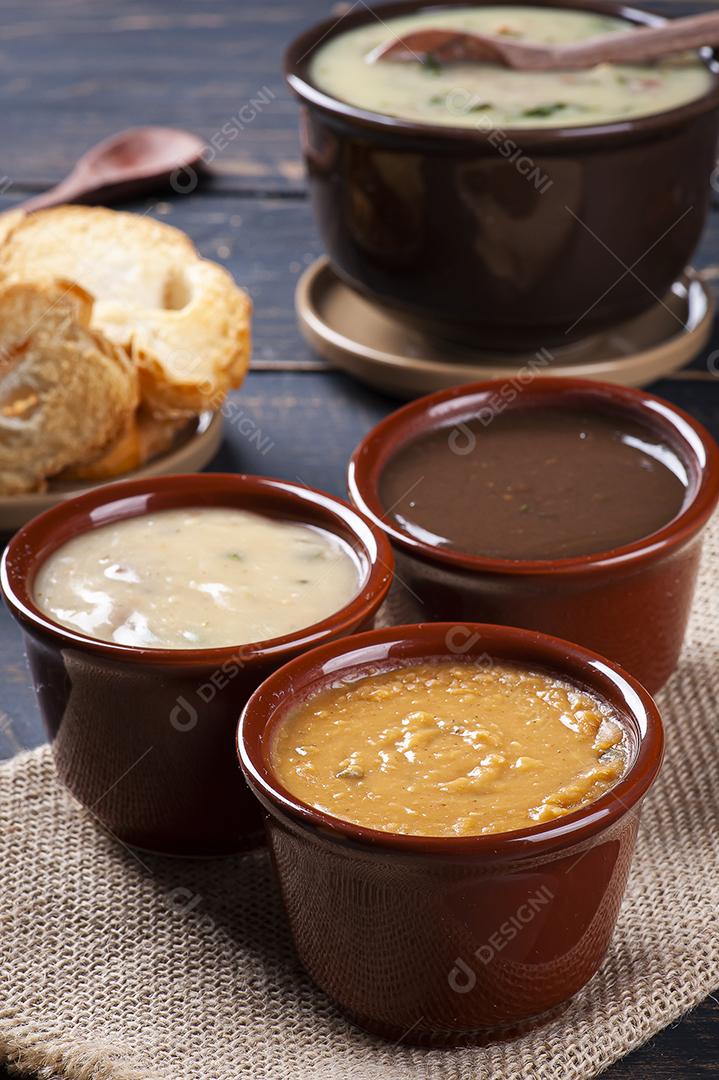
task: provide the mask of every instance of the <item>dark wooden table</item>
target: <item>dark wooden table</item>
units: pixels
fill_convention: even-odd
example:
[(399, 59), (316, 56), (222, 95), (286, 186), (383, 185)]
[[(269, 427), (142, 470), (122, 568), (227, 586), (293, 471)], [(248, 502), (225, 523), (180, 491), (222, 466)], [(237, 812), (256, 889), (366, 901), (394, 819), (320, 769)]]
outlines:
[[(210, 468), (266, 474), (295, 479), (342, 495), (347, 456), (363, 433), (397, 404), (331, 370), (305, 347), (294, 322), (293, 293), (299, 274), (321, 251), (306, 198), (296, 130), (297, 109), (285, 90), (280, 72), (283, 47), (302, 27), (334, 11), (325, 0), (127, 0), (117, 5), (101, 0), (0, 0), (0, 207), (6, 207), (58, 180), (86, 147), (114, 131), (137, 124), (158, 123), (193, 128), (216, 147), (211, 179), (189, 196), (162, 195), (127, 208), (146, 210), (187, 231), (204, 254), (225, 264), (252, 295), (255, 305), (253, 366), (237, 400), (272, 445), (263, 451), (232, 427)], [(690, 1015), (605, 1073), (612, 1078), (688, 1080), (719, 1074), (719, 1010), (711, 997)], [(18, 634), (3, 608), (0, 612), (0, 758), (44, 742)], [(711, 353), (719, 347), (719, 332), (710, 347), (685, 371), (651, 388), (689, 410), (719, 436), (719, 370)], [(695, 261), (700, 266), (719, 262), (719, 213), (714, 213)], [(712, 4), (655, 4), (669, 14), (716, 6)], [(239, 121), (243, 129), (231, 138), (226, 132)]]

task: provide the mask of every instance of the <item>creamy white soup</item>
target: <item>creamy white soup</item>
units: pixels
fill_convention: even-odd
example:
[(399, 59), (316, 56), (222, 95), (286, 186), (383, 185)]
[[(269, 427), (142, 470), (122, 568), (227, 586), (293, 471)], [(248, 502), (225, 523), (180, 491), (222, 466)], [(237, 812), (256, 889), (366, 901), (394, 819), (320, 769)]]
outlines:
[(42, 564), (33, 587), (36, 604), (57, 622), (95, 638), (124, 645), (176, 649), (241, 645), (282, 636), (320, 621), (345, 605), (359, 591), (359, 567), (350, 546), (336, 536), (310, 525), (276, 520), (238, 509), (205, 507), (162, 511), (102, 526), (80, 535), (59, 548)]
[(551, 72), (517, 72), (492, 64), (441, 64), (434, 62), (370, 62), (368, 55), (381, 44), (412, 31), (434, 27), (500, 35), (542, 44), (568, 43), (610, 32), (634, 32), (629, 22), (591, 12), (537, 7), (450, 8), (430, 10), (381, 22), (374, 19), (360, 27), (332, 36), (318, 49), (312, 61), (310, 75), (316, 86), (335, 97), (368, 110), (410, 120), (450, 126), (488, 128), (580, 126), (616, 121), (667, 111), (704, 95), (714, 78), (695, 52), (649, 64), (624, 65), (602, 64), (588, 70)]

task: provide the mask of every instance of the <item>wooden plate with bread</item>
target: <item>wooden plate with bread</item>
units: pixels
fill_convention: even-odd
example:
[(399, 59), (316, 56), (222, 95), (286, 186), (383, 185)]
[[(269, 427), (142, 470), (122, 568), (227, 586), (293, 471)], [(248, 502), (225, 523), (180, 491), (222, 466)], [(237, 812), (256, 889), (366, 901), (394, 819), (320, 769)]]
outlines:
[(222, 440), (222, 413), (207, 411), (183, 423), (181, 430), (176, 433), (169, 448), (134, 468), (124, 468), (111, 476), (88, 480), (72, 479), (70, 475), (49, 481), (45, 489), (41, 491), (7, 497), (0, 496), (0, 534), (12, 532), (38, 514), (61, 501), (112, 479), (127, 479), (198, 471), (211, 460), (219, 448)]
[(64, 206), (28, 214), (12, 211), (0, 216), (0, 529), (13, 529), (36, 512), (81, 488), (149, 469), (154, 473), (200, 468), (216, 450), (222, 433), (219, 412), (227, 392), (241, 384), (249, 365), (251, 302), (224, 268), (200, 256), (185, 233), (146, 216), (93, 207)]

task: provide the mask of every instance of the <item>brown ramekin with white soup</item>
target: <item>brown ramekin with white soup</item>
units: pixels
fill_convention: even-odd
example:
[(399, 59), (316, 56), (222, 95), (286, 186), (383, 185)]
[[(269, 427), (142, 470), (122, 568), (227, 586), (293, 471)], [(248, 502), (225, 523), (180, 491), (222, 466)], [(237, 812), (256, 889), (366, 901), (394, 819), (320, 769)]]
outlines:
[(260, 815), (233, 756), (236, 720), (249, 694), (278, 666), (310, 647), (370, 626), (391, 582), (393, 561), (388, 541), (363, 516), (338, 499), (298, 484), (247, 475), (202, 474), (145, 479), (105, 486), (62, 503), (31, 521), (10, 542), (2, 563), (2, 591), (22, 630), (37, 698), (48, 731), (59, 776), (71, 793), (123, 842), (149, 850), (188, 855), (228, 853), (254, 843), (260, 833)]

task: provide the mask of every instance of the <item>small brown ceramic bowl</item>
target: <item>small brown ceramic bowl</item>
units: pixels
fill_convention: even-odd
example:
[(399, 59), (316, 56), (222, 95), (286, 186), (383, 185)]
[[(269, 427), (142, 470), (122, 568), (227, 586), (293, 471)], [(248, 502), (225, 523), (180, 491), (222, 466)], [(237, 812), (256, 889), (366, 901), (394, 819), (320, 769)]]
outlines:
[[(208, 855), (238, 850), (261, 837), (260, 813), (238, 770), (233, 746), (237, 718), (249, 694), (278, 666), (313, 646), (373, 625), (374, 616), (391, 584), (393, 559), (387, 539), (347, 504), (302, 485), (256, 476), (221, 474), (192, 474), (128, 481), (101, 487), (62, 503), (29, 522), (11, 541), (2, 562), (1, 585), (7, 603), (23, 631), (34, 686), (50, 739), (59, 776), (72, 794), (123, 842), (153, 851), (191, 855)], [(113, 522), (160, 510), (215, 505), (246, 509), (272, 517), (314, 524), (342, 537), (354, 550), (363, 580), (357, 596), (327, 619), (284, 637), (248, 645), (184, 650), (130, 647), (94, 639), (56, 623), (34, 604), (32, 583), (39, 567), (54, 550), (80, 533)]]
[[(702, 542), (702, 531), (719, 499), (719, 448), (706, 430), (686, 413), (664, 400), (636, 389), (586, 380), (530, 377), (525, 380), (486, 382), (457, 387), (421, 398), (391, 414), (372, 429), (355, 451), (350, 463), (348, 484), (352, 502), (386, 532), (395, 549), (398, 578), (420, 603), (426, 619), (468, 619), (526, 627), (575, 641), (618, 662), (654, 693), (663, 685), (676, 666), (692, 602)], [(423, 542), (403, 531), (384, 509), (378, 487), (383, 468), (398, 450), (425, 431), (452, 427), (474, 417), (508, 409), (533, 409), (545, 406), (589, 408), (635, 419), (652, 429), (674, 450), (686, 468), (689, 483), (682, 512), (659, 531), (613, 551), (562, 559), (525, 561), (475, 556)]]
[[(705, 223), (719, 127), (719, 67), (705, 54), (714, 81), (705, 95), (681, 107), (646, 117), (582, 127), (487, 129), (479, 117), (476, 128), (441, 126), (403, 120), (350, 105), (323, 92), (312, 81), (310, 67), (320, 45), (362, 24), (432, 8), (482, 5), (482, 0), (410, 0), (369, 8), (363, 3), (304, 32), (287, 48), (284, 70), (290, 87), (302, 104), (302, 140), (316, 222), (333, 267), (346, 283), (375, 302), (389, 307), (407, 322), (449, 338), (469, 338), (484, 347), (519, 349), (566, 344), (572, 338), (587, 336), (649, 308), (666, 293), (690, 260)], [(661, 16), (616, 2), (565, 0), (526, 0), (531, 5), (574, 8), (625, 18), (635, 26), (663, 23)]]
[[(529, 631), (478, 624), (439, 623), (397, 627), (366, 633), (313, 650), (274, 673), (250, 698), (240, 721), (237, 746), (246, 778), (267, 812), (268, 833), (282, 895), (299, 956), (312, 978), (362, 1026), (391, 1039), (425, 1043), (474, 1041), (517, 1031), (556, 1010), (595, 974), (607, 950), (623, 895), (639, 820), (639, 805), (659, 770), (664, 737), (658, 709), (645, 689), (615, 665), (573, 644)], [(546, 824), (506, 833), (473, 837), (421, 837), (382, 832), (339, 820), (298, 800), (278, 782), (272, 766), (273, 736), (290, 709), (328, 684), (406, 663), (435, 658), (487, 662), (487, 658), (549, 670), (601, 696), (614, 707), (629, 736), (630, 758), (626, 773), (616, 786), (591, 805)]]

